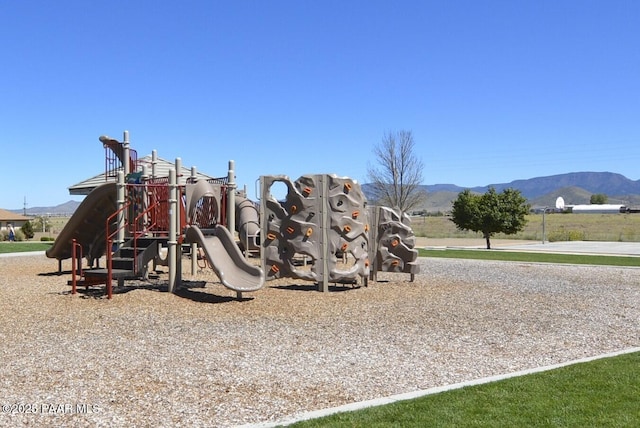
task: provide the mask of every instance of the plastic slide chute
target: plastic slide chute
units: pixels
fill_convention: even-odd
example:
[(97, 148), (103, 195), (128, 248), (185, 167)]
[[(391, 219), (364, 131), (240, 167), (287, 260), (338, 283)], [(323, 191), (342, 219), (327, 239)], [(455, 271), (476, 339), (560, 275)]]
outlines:
[(237, 245), (233, 236), (227, 228), (218, 225), (211, 229), (202, 230), (198, 226), (192, 225), (187, 227), (185, 235), (186, 242), (196, 243), (202, 248), (207, 259), (212, 268), (221, 281), (223, 285), (232, 290), (240, 292), (258, 291), (264, 285), (264, 275), (262, 269), (249, 263), (245, 258)]
[(84, 255), (90, 261), (100, 258), (106, 251), (106, 222), (109, 216), (117, 210), (116, 193), (116, 183), (105, 183), (91, 191), (83, 200), (56, 239), (53, 244), (46, 252), (47, 257), (62, 260), (72, 258), (72, 243), (74, 239), (82, 246)]

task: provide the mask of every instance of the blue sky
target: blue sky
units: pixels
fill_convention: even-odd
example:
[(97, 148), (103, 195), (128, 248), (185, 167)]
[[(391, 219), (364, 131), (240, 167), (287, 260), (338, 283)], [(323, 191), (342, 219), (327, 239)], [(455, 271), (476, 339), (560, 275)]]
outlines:
[(640, 2), (634, 0), (436, 1), (199, 1), (38, 1), (0, 0), (0, 26), (2, 62), (0, 69), (0, 118), (3, 158), (1, 207), (10, 209), (39, 206), (57, 205), (71, 199), (67, 187), (104, 170), (104, 150), (97, 137), (105, 134), (120, 139), (126, 129), (140, 157), (156, 149), (164, 159), (182, 158), (183, 164), (214, 176), (226, 176), (228, 159), (236, 160), (237, 182), (252, 191), (260, 175), (285, 174), (294, 179), (306, 173), (334, 173), (366, 182), (368, 166), (376, 163), (371, 150), (389, 131), (412, 130), (418, 155), (424, 163), (424, 184), (448, 183), (475, 186), (576, 171), (612, 171), (640, 180)]

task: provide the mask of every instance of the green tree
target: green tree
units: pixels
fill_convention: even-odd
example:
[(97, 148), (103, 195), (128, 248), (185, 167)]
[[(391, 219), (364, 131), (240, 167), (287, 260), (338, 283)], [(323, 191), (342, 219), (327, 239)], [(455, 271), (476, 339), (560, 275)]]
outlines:
[(398, 209), (404, 213), (421, 206), (426, 198), (426, 191), (421, 187), (423, 166), (422, 160), (414, 154), (415, 144), (412, 132), (404, 130), (396, 133), (387, 133), (379, 144), (372, 149), (378, 166), (369, 166), (367, 173), (376, 203)]
[(32, 239), (34, 235), (34, 233), (32, 225), (30, 221), (27, 221), (22, 225), (20, 229), (24, 235), (26, 239)]
[(590, 204), (605, 204), (608, 202), (608, 198), (606, 194), (592, 194), (590, 198)]
[(490, 239), (495, 233), (514, 234), (523, 229), (527, 222), (526, 215), (530, 208), (525, 199), (518, 190), (508, 188), (499, 194), (491, 186), (486, 193), (481, 195), (472, 193), (469, 189), (460, 192), (453, 204), (451, 219), (460, 230), (469, 230), (482, 233), (486, 241), (486, 248), (491, 249)]
[(36, 216), (31, 222), (31, 226), (33, 230), (40, 232), (49, 232), (51, 227), (51, 223), (48, 217), (42, 216)]

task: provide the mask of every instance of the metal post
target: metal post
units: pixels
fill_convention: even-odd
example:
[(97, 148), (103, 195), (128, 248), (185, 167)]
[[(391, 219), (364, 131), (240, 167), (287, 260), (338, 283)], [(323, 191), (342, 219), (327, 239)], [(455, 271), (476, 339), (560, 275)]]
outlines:
[(169, 232), (168, 249), (168, 265), (169, 269), (168, 276), (168, 291), (172, 293), (175, 291), (176, 275), (176, 247), (177, 243), (176, 238), (176, 231), (175, 212), (177, 209), (177, 198), (176, 173), (174, 169), (169, 169)]
[(149, 177), (148, 167), (146, 164), (142, 166), (142, 174), (141, 178), (143, 189), (142, 202), (142, 206), (140, 210), (145, 213), (143, 217), (143, 222), (146, 233), (147, 231), (148, 223), (149, 219), (148, 218), (148, 214), (144, 211), (146, 211), (148, 207), (149, 195), (148, 181)]
[(123, 164), (124, 172), (125, 176), (126, 176), (131, 173), (130, 168), (130, 151), (129, 134), (127, 130), (124, 131), (123, 142)]
[[(125, 212), (124, 208), (125, 202), (126, 185), (124, 179), (124, 174), (121, 170), (117, 172), (117, 207), (118, 211), (117, 220), (117, 233), (116, 244), (118, 248), (124, 243), (125, 233)], [(110, 247), (107, 251), (113, 251)]]
[(546, 236), (546, 229), (545, 231), (546, 223), (545, 225), (546, 221), (545, 216), (547, 208), (546, 207), (543, 209), (542, 220), (542, 244), (545, 244)]
[(316, 181), (320, 184), (319, 188), (320, 194), (316, 197), (320, 198), (321, 209), (320, 224), (320, 244), (319, 255), (321, 259), (320, 267), (321, 277), (318, 283), (318, 291), (324, 292), (328, 292), (329, 288), (329, 284), (328, 247), (328, 240), (330, 225), (330, 207), (328, 197), (329, 193), (328, 186), (328, 180), (326, 176), (320, 175), (316, 175)]
[(236, 187), (235, 176), (235, 164), (234, 160), (229, 160), (228, 165), (228, 173), (227, 196), (227, 227), (234, 236), (235, 226), (235, 191)]
[[(195, 275), (197, 271), (197, 256), (198, 246), (196, 242), (192, 242), (194, 243), (191, 243), (191, 275)], [(194, 183), (196, 180), (197, 175), (197, 171), (196, 166), (192, 166), (191, 169), (191, 178)], [(190, 222), (193, 219), (189, 219)]]
[(266, 185), (266, 176), (260, 176), (258, 180), (259, 184), (259, 189), (257, 189), (256, 194), (260, 202), (259, 209), (259, 218), (263, 220), (260, 223), (260, 235), (262, 238), (260, 244), (260, 264), (265, 276), (267, 275), (266, 264), (266, 252), (263, 247), (268, 231), (268, 224), (266, 212), (266, 201), (268, 189)]
[(183, 241), (180, 238), (182, 234), (181, 225), (181, 212), (182, 204), (180, 187), (182, 174), (182, 160), (178, 156), (175, 160), (176, 177), (176, 181), (175, 185), (176, 189), (176, 207), (174, 215), (175, 220), (175, 234), (177, 243), (176, 248), (176, 265), (175, 286), (178, 287), (182, 284), (182, 246), (179, 244)]
[(155, 179), (157, 176), (157, 168), (156, 166), (158, 162), (158, 159), (157, 150), (153, 149), (152, 152), (151, 157), (152, 155), (152, 159), (151, 163), (152, 167), (151, 175), (152, 179)]

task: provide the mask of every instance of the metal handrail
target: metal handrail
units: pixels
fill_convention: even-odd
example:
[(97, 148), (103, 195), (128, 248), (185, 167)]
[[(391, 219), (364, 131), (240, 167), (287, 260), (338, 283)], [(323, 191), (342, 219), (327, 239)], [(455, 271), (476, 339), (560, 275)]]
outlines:
[(109, 233), (109, 226), (114, 218), (118, 215), (123, 212), (131, 206), (131, 201), (129, 201), (117, 210), (106, 219), (105, 229), (107, 234), (106, 238), (106, 242), (107, 248), (106, 247), (107, 263), (107, 290), (108, 298), (111, 299), (112, 295), (112, 276), (113, 266), (112, 268), (113, 259), (112, 255), (113, 237), (121, 230), (127, 227), (127, 223), (125, 219), (124, 225), (118, 227), (111, 233)]
[[(78, 243), (76, 239), (72, 239), (72, 295), (75, 295), (77, 292), (77, 268), (79, 268), (80, 277), (82, 277), (82, 265), (83, 251), (82, 244)], [(79, 258), (78, 258), (77, 253), (79, 249)], [(77, 264), (78, 259), (79, 260), (79, 264)]]

